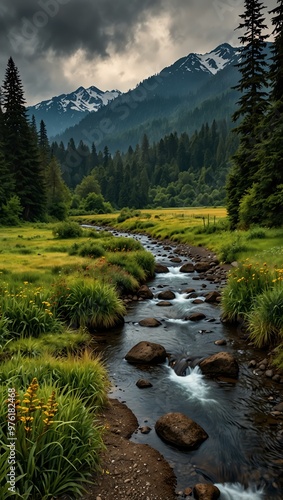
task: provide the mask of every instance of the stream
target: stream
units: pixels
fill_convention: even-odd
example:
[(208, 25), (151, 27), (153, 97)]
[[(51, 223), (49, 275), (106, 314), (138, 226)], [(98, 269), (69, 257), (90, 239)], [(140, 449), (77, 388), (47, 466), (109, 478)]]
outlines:
[[(258, 358), (260, 354), (240, 338), (235, 329), (220, 322), (220, 306), (211, 303), (194, 304), (183, 291), (193, 287), (202, 299), (202, 292), (218, 289), (216, 284), (198, 279), (197, 273), (187, 274), (179, 272), (180, 266), (189, 259), (182, 258), (183, 263), (173, 264), (171, 260), (175, 248), (170, 249), (144, 235), (135, 236), (142, 244), (144, 248), (153, 254), (157, 262), (169, 267), (169, 273), (157, 274), (148, 284), (155, 297), (160, 291), (170, 289), (176, 294), (171, 306), (157, 307), (158, 298), (130, 303), (123, 327), (107, 333), (99, 345), (99, 349), (107, 366), (112, 384), (111, 396), (126, 404), (136, 416), (140, 426), (148, 426), (152, 429), (147, 435), (138, 431), (131, 437), (132, 441), (149, 445), (158, 450), (173, 468), (177, 479), (177, 492), (202, 481), (216, 484), (221, 492), (221, 500), (283, 500), (282, 447), (283, 441), (282, 420), (273, 418), (270, 414), (274, 405), (281, 402), (282, 386), (262, 376), (248, 366), (249, 360)], [(205, 379), (198, 367), (191, 369), (189, 374), (183, 377), (177, 375), (166, 363), (145, 368), (125, 361), (125, 355), (133, 346), (142, 340), (160, 343), (169, 353), (201, 356), (208, 356), (221, 351), (229, 352), (236, 357), (240, 368), (238, 381)], [(168, 412), (182, 412), (202, 426), (210, 437), (195, 451), (181, 451), (163, 442), (155, 432), (154, 425), (158, 418)], [(157, 328), (142, 327), (138, 323), (141, 319), (154, 317), (163, 323)], [(196, 322), (181, 319), (192, 312), (203, 312), (207, 318)], [(147, 378), (152, 384), (152, 388), (140, 389), (135, 385), (139, 378)], [(213, 343), (220, 339), (226, 339), (227, 345), (220, 347)]]

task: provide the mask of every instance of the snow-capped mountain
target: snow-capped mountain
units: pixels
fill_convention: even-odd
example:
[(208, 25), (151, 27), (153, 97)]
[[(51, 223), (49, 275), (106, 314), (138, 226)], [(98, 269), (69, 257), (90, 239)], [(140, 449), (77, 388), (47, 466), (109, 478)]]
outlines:
[(98, 111), (101, 107), (106, 105), (121, 94), (120, 90), (103, 91), (93, 86), (87, 88), (81, 87), (69, 94), (63, 94), (53, 97), (49, 100), (46, 100), (28, 108), (28, 112), (29, 116), (34, 115), (37, 123), (39, 123), (42, 118), (46, 124), (48, 135), (55, 135), (62, 132), (67, 128), (76, 124), (89, 113)]
[(166, 69), (170, 73), (175, 71), (190, 72), (202, 71), (214, 75), (223, 69), (227, 66), (233, 64), (237, 62), (239, 53), (239, 49), (233, 47), (227, 43), (225, 43), (220, 45), (210, 52), (209, 53), (201, 54), (191, 53), (187, 56), (180, 59), (170, 67)]

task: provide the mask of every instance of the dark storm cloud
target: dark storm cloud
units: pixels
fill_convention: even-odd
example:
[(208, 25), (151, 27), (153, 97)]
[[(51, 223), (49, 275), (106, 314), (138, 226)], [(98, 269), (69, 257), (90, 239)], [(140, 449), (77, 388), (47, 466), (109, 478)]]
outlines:
[(136, 24), (143, 21), (150, 13), (154, 14), (160, 10), (163, 2), (162, 0), (77, 0), (2, 0), (0, 12), (1, 40), (2, 47), (8, 44), (13, 52), (25, 53), (26, 56), (32, 57), (36, 53), (37, 57), (49, 50), (56, 55), (69, 55), (81, 48), (91, 57), (98, 54), (103, 57), (107, 57), (109, 44), (117, 51), (124, 51), (134, 34)]
[[(37, 0), (0, 0), (0, 84), (3, 78), (8, 58), (12, 56), (20, 72), (26, 93), (27, 101), (35, 103), (61, 93), (70, 91), (81, 85), (99, 85), (102, 89), (115, 88), (127, 90), (143, 79), (191, 52), (204, 52), (214, 49), (216, 45), (226, 41), (236, 45), (238, 33), (233, 32), (239, 22), (239, 14), (244, 10), (244, 0)], [(276, 0), (267, 0), (266, 5), (271, 8), (276, 4)]]

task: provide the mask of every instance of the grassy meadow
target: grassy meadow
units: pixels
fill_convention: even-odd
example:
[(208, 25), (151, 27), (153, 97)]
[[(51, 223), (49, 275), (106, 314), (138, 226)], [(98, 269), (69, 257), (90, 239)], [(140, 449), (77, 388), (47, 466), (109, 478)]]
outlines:
[[(126, 311), (121, 296), (126, 293), (133, 293), (154, 271), (154, 259), (136, 240), (128, 238), (116, 238), (108, 232), (81, 228), (77, 222), (66, 222), (58, 224), (27, 224), (14, 228), (1, 228), (0, 241), (0, 403), (0, 441), (3, 452), (0, 461), (0, 478), (1, 500), (11, 497), (11, 491), (20, 499), (45, 499), (69, 493), (80, 495), (94, 470), (100, 472), (100, 455), (103, 448), (103, 430), (96, 422), (96, 416), (107, 403), (109, 384), (108, 376), (103, 362), (95, 352), (93, 333), (105, 335), (108, 329), (121, 324)], [(10, 490), (8, 480), (11, 437), (17, 437), (15, 444), (17, 459), (17, 478), (14, 490)]]
[[(230, 273), (222, 298), (222, 313), (230, 322), (245, 321), (251, 340), (257, 348), (273, 349), (273, 363), (283, 369), (282, 339), (283, 333), (283, 281), (282, 256), (283, 230), (254, 227), (246, 231), (229, 232), (225, 208), (193, 208), (132, 211), (127, 209), (115, 214), (84, 216), (58, 224), (25, 224), (19, 227), (1, 228), (0, 237), (0, 377), (1, 383), (0, 442), (4, 452), (0, 460), (0, 487), (3, 500), (10, 496), (7, 486), (9, 447), (7, 426), (7, 402), (15, 405), (15, 420), (8, 423), (19, 439), (15, 442), (19, 472), (15, 488), (18, 498), (36, 500), (69, 493), (81, 494), (92, 470), (100, 471), (100, 453), (103, 448), (103, 430), (96, 422), (96, 416), (106, 403), (109, 383), (105, 366), (96, 354), (92, 333), (107, 335), (108, 329), (121, 324), (126, 311), (122, 298), (124, 294), (135, 293), (141, 284), (154, 274), (154, 258), (134, 238), (114, 237), (105, 227), (110, 226), (119, 230), (148, 234), (155, 238), (206, 247), (214, 251), (222, 262), (239, 262)], [(81, 228), (81, 223), (100, 226), (105, 229)]]

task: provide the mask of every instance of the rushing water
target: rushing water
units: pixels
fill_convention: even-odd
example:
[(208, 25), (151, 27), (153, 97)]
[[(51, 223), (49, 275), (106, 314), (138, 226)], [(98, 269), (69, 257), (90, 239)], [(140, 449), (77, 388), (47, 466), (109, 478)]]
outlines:
[[(207, 303), (193, 304), (193, 299), (188, 299), (184, 290), (190, 287), (195, 289), (201, 299), (204, 290), (212, 290), (217, 287), (207, 281), (193, 280), (198, 276), (179, 273), (180, 263), (175, 268), (170, 260), (171, 252), (144, 236), (139, 236), (143, 246), (154, 254), (157, 262), (168, 265), (170, 273), (159, 274), (148, 284), (155, 296), (163, 289), (171, 289), (176, 295), (171, 306), (157, 307), (158, 298), (131, 304), (123, 328), (107, 334), (100, 348), (107, 365), (113, 385), (111, 396), (125, 402), (137, 417), (140, 426), (146, 425), (152, 428), (150, 434), (134, 433), (132, 441), (146, 443), (160, 451), (173, 468), (177, 478), (177, 491), (200, 482), (211, 482), (217, 485), (221, 492), (221, 500), (283, 500), (282, 450), (283, 436), (281, 424), (269, 415), (274, 404), (280, 402), (280, 386), (259, 376), (248, 367), (248, 361), (255, 355), (250, 347), (240, 340), (236, 332), (221, 323), (219, 306)], [(127, 352), (136, 344), (143, 340), (161, 343), (169, 353), (201, 356), (207, 356), (223, 350), (234, 354), (240, 366), (239, 379), (218, 381), (205, 378), (197, 366), (184, 377), (180, 377), (166, 364), (146, 368), (129, 364), (124, 359)], [(163, 442), (156, 434), (154, 428), (156, 420), (167, 412), (182, 412), (202, 426), (210, 437), (195, 451), (181, 451)], [(148, 317), (155, 317), (163, 323), (157, 328), (140, 327), (138, 321)], [(206, 319), (196, 322), (184, 321), (184, 317), (194, 311), (204, 312)], [(137, 388), (136, 381), (140, 378), (148, 378), (154, 387), (142, 390)], [(221, 348), (213, 343), (220, 338), (227, 339), (227, 345)]]

